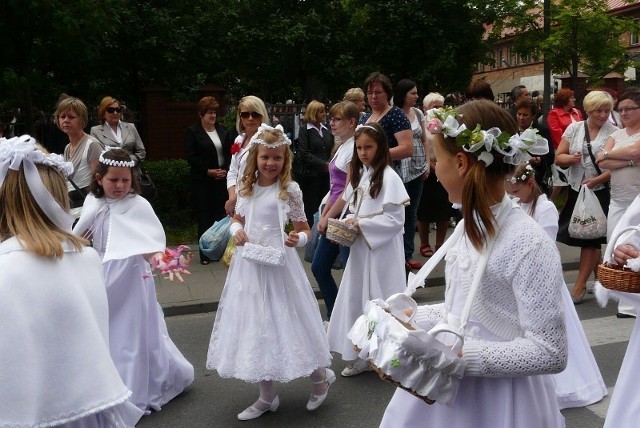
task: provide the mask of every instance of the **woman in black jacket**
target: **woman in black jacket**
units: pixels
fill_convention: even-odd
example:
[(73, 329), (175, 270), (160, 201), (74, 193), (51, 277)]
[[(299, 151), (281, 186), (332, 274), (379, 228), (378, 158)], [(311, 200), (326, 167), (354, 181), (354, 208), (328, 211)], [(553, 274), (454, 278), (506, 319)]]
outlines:
[[(215, 221), (226, 217), (224, 206), (227, 199), (226, 176), (230, 158), (230, 148), (235, 136), (230, 133), (221, 125), (216, 122), (218, 103), (214, 97), (208, 96), (202, 98), (198, 103), (198, 113), (200, 121), (188, 127), (185, 136), (187, 160), (191, 167), (192, 195), (192, 202), (197, 224), (199, 238)], [(200, 264), (208, 264), (211, 260), (200, 251)]]
[(324, 123), (326, 118), (325, 105), (313, 99), (306, 108), (305, 115), (306, 126), (301, 127), (298, 140), (298, 155), (304, 167), (304, 173), (294, 178), (298, 181), (303, 193), (303, 199), (307, 221), (312, 227), (314, 213), (318, 210), (320, 203), (329, 189), (329, 180), (328, 165), (334, 143), (333, 135)]

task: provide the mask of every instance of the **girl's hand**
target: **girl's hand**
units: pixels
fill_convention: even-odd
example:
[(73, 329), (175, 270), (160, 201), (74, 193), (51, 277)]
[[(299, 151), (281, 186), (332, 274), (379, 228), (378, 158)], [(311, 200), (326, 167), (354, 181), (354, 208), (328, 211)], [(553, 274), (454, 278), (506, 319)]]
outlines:
[(319, 221), (317, 225), (318, 234), (325, 235), (328, 224), (328, 218), (326, 217), (322, 217)]
[(224, 207), (225, 207), (225, 211), (229, 216), (233, 216), (233, 215), (235, 211), (236, 200), (234, 199), (230, 199), (226, 201)]
[(622, 266), (626, 264), (628, 259), (633, 259), (638, 258), (639, 254), (636, 248), (631, 245), (627, 244), (622, 244), (615, 248), (613, 252), (614, 260), (617, 265)]
[(291, 247), (295, 247), (297, 244), (299, 240), (299, 236), (298, 232), (292, 231), (290, 231), (288, 236), (284, 243), (285, 243), (286, 246)]
[(246, 233), (243, 229), (241, 229), (236, 232), (233, 237), (235, 242), (237, 246), (242, 246), (249, 241), (248, 237)]
[(356, 232), (356, 235), (360, 234), (360, 231), (359, 226), (357, 221), (353, 221), (355, 220), (353, 218), (349, 218), (345, 220), (345, 222), (346, 224), (352, 226), (353, 230), (354, 228)]

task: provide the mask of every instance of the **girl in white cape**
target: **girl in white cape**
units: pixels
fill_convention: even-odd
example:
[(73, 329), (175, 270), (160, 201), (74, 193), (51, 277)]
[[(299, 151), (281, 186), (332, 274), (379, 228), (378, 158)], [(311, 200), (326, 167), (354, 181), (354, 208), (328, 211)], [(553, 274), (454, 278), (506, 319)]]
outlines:
[[(569, 351), (568, 355), (567, 368), (560, 373), (553, 375), (557, 398), (560, 409), (585, 406), (598, 402), (607, 395), (607, 389), (579, 319), (569, 292), (565, 284), (561, 289), (564, 309)], [(558, 225), (558, 212), (555, 206), (541, 190), (535, 180), (535, 169), (527, 163), (519, 165), (507, 183), (507, 190), (514, 197), (518, 198), (518, 203), (544, 230), (551, 239), (555, 242)]]
[[(491, 101), (479, 100), (466, 103), (457, 110), (438, 109), (428, 114), (428, 130), (435, 134), (436, 175), (448, 193), (451, 203), (461, 204), (463, 218), (456, 242), (449, 245), (445, 260), (446, 287), (444, 304), (419, 306), (414, 321), (427, 332), (438, 323), (457, 329), (464, 324), (464, 343), (460, 353), (465, 369), (456, 394), (448, 406), (437, 402), (431, 405), (398, 388), (384, 414), (381, 427), (407, 427), (422, 426), (456, 428), (481, 427), (504, 428), (559, 428), (566, 425), (558, 407), (552, 378), (548, 374), (561, 372), (566, 367), (567, 345), (560, 290), (564, 286), (560, 257), (555, 245), (533, 219), (513, 203), (505, 192), (505, 180), (516, 165), (548, 150), (547, 142), (533, 131), (517, 135), (517, 125), (508, 112)], [(468, 295), (474, 295), (468, 320), (464, 310)], [(479, 280), (473, 281), (478, 265), (485, 266)]]
[(0, 427), (38, 427), (63, 425), (68, 428), (108, 428), (133, 427), (143, 413), (128, 400), (131, 393), (122, 381), (109, 353), (108, 308), (100, 260), (97, 253), (81, 238), (71, 234), (72, 217), (68, 214), (69, 202), (65, 177), (73, 171), (73, 165), (56, 154), (47, 155), (37, 148), (35, 139), (26, 135), (8, 140), (0, 139), (0, 270), (0, 359)]
[[(237, 245), (221, 297), (210, 341), (206, 366), (226, 378), (232, 377), (259, 385), (259, 398), (237, 416), (240, 421), (258, 418), (268, 411), (274, 412), (278, 409), (280, 401), (273, 382), (288, 382), (297, 378), (309, 376), (313, 386), (306, 408), (311, 411), (317, 409), (326, 399), (330, 385), (335, 381), (335, 374), (329, 368), (331, 358), (317, 302), (295, 247), (304, 247), (310, 235), (299, 185), (291, 180), (291, 158), (290, 141), (281, 130), (262, 124), (252, 141), (230, 231)], [(282, 264), (266, 265), (244, 256), (250, 245), (271, 247), (271, 254), (280, 252)], [(290, 219), (295, 229), (285, 235), (284, 226)], [(262, 255), (267, 254), (267, 249), (260, 251)]]
[(138, 180), (134, 171), (135, 161), (131, 161), (128, 152), (121, 149), (112, 149), (102, 153), (80, 218), (73, 232), (91, 238), (93, 246), (102, 258), (107, 294), (109, 301), (110, 347), (112, 357), (124, 382), (133, 392), (132, 401), (142, 410), (148, 413), (152, 410), (158, 411), (165, 404), (182, 392), (194, 379), (193, 367), (180, 352), (169, 337), (163, 313), (156, 296), (155, 284), (150, 265), (145, 258), (158, 260), (163, 258), (165, 247), (165, 236), (163, 228), (148, 201), (137, 194), (139, 190)]
[[(368, 363), (358, 357), (353, 345), (347, 334), (358, 317), (363, 313), (366, 304), (370, 299), (385, 298), (404, 289), (405, 279), (403, 233), (405, 214), (405, 205), (409, 205), (409, 197), (401, 179), (392, 167), (386, 135), (379, 123), (371, 122), (356, 128), (354, 154), (351, 163), (350, 181), (343, 194), (343, 200), (350, 201), (355, 188), (355, 199), (350, 207), (354, 213), (360, 205), (357, 218), (348, 219), (357, 229), (358, 235), (350, 250), (350, 254), (336, 299), (328, 330), (328, 337), (331, 350), (340, 353), (343, 359), (352, 362), (341, 372), (342, 376), (353, 376), (370, 369)], [(336, 215), (342, 204), (334, 204), (328, 216)]]

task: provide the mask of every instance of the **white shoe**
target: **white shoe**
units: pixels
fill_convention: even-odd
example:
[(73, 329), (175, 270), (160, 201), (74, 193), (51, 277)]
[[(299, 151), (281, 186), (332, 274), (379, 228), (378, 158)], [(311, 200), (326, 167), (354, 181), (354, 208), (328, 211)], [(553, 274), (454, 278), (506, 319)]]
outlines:
[(335, 381), (336, 379), (335, 373), (331, 369), (325, 368), (325, 379), (318, 381), (314, 381), (313, 384), (320, 384), (325, 383), (327, 384), (327, 388), (325, 393), (321, 395), (317, 395), (312, 393), (308, 402), (306, 406), (307, 410), (312, 411), (316, 410), (325, 400), (328, 394), (329, 388)]
[(357, 360), (343, 369), (341, 375), (345, 377), (349, 377), (354, 376), (366, 371), (371, 371), (373, 370), (366, 360), (358, 358)]
[(259, 397), (258, 400), (263, 403), (269, 406), (263, 410), (259, 410), (252, 405), (245, 409), (244, 411), (237, 415), (238, 419), (243, 421), (255, 419), (263, 415), (266, 411), (274, 412), (278, 409), (279, 405), (279, 398), (276, 394), (276, 396), (271, 403), (267, 402)]

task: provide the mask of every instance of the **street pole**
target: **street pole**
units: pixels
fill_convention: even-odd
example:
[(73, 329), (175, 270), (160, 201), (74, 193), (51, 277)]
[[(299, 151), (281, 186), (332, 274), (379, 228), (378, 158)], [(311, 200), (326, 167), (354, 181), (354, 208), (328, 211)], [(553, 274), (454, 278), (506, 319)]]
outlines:
[[(551, 73), (550, 65), (545, 55), (543, 63), (544, 82), (543, 105), (543, 114), (546, 121), (547, 114), (550, 109)], [(544, 0), (543, 6), (544, 20), (543, 28), (545, 41), (550, 35), (550, 0)]]

